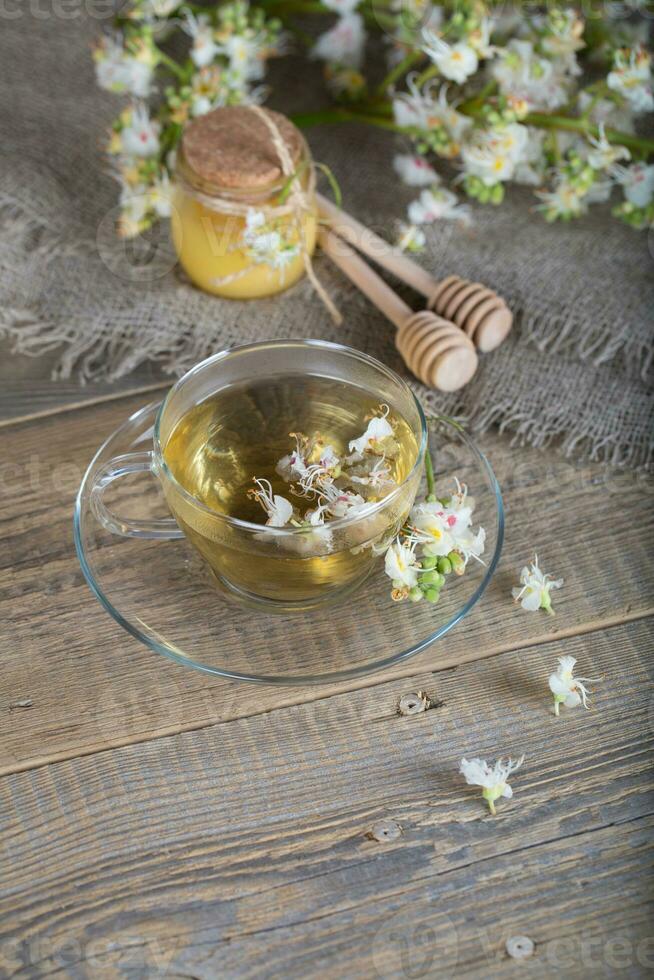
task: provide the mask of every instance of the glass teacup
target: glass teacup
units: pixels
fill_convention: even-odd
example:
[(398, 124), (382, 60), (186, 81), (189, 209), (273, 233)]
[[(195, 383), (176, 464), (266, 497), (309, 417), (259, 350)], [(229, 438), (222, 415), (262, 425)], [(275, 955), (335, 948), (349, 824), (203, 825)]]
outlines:
[[(222, 351), (195, 366), (175, 384), (160, 407), (154, 427), (152, 449), (116, 457), (97, 471), (90, 501), (96, 520), (113, 533), (136, 538), (163, 539), (186, 537), (205, 560), (219, 584), (237, 597), (282, 610), (302, 609), (346, 595), (363, 582), (408, 515), (419, 486), (427, 441), (426, 422), (421, 408), (409, 386), (389, 368), (365, 354), (343, 346), (321, 341), (285, 340), (258, 343)], [(412, 448), (400, 479), (387, 495), (344, 517), (337, 517), (322, 527), (266, 527), (265, 514), (245, 520), (228, 512), (235, 482), (253, 481), (259, 453), (263, 453), (293, 425), (302, 426), (302, 413), (310, 410), (328, 426), (331, 412), (344, 417), (349, 403), (386, 405), (390, 414), (401, 420)], [(211, 488), (201, 496), (189, 491), (189, 483), (168, 450), (174, 432), (177, 445), (186, 417), (202, 418), (203, 406), (210, 406), (228, 393), (231, 418), (217, 422), (207, 408), (207, 424), (214, 439), (216, 463), (211, 470)], [(122, 517), (111, 511), (103, 497), (108, 486), (123, 475), (149, 470), (157, 476), (173, 518), (137, 520)], [(242, 454), (233, 450), (234, 438), (243, 448)], [(225, 432), (231, 427), (232, 442), (226, 442)], [(198, 462), (191, 456), (191, 470)]]

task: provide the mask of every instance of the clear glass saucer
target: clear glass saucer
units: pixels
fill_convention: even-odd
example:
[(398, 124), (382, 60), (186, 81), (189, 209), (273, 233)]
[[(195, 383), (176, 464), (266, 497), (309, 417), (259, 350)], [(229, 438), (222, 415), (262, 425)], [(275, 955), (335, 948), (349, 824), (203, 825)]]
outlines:
[[(76, 548), (84, 575), (98, 600), (124, 629), (153, 650), (178, 663), (235, 680), (284, 685), (326, 683), (366, 674), (406, 659), (432, 645), (467, 615), (483, 594), (498, 564), (503, 540), (504, 520), (501, 492), (489, 463), (458, 423), (441, 416), (429, 419), (430, 451), (434, 462), (437, 492), (449, 493), (456, 475), (475, 499), (474, 524), (486, 527), (485, 565), (470, 561), (464, 577), (448, 576), (438, 604), (393, 602), (383, 560), (362, 585), (339, 604), (330, 604), (303, 612), (284, 613), (255, 610), (220, 589), (207, 566), (185, 540), (155, 541), (120, 537), (102, 528), (90, 510), (90, 490), (95, 472), (116, 455), (150, 448), (159, 401), (136, 412), (104, 442), (85, 474), (76, 501), (74, 527)], [(112, 491), (116, 509), (137, 519), (168, 516), (163, 495), (154, 476), (143, 474), (121, 480)]]

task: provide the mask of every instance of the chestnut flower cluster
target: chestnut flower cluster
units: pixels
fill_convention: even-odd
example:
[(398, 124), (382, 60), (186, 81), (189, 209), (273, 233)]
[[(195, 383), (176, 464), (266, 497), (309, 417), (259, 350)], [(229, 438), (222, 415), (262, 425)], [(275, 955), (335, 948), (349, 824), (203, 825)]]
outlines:
[(451, 574), (463, 575), (470, 559), (482, 562), (481, 556), (484, 551), (486, 532), (481, 526), (475, 532), (472, 528), (474, 500), (468, 493), (467, 487), (455, 478), (455, 487), (449, 496), (436, 497), (436, 493), (430, 492), (424, 501), (413, 505), (408, 519), (394, 543), (389, 547), (385, 557), (385, 570), (393, 584), (392, 598), (397, 601), (408, 599), (414, 602), (425, 600), (436, 603), (447, 576)]
[[(428, 0), (404, 0), (384, 6), (383, 29), (389, 42), (389, 73), (372, 97), (368, 95), (364, 66), (366, 0), (324, 0), (324, 6), (338, 14), (338, 21), (314, 44), (313, 55), (325, 58), (327, 83), (339, 101), (349, 103), (347, 115), (406, 134), (411, 146), (395, 157), (395, 170), (407, 184), (418, 189), (418, 197), (408, 206), (408, 221), (400, 226), (398, 245), (417, 252), (424, 242), (423, 226), (444, 219), (468, 222), (471, 215), (456, 193), (458, 189), (483, 204), (501, 204), (509, 182), (533, 186), (539, 209), (547, 221), (566, 220), (585, 214), (590, 206), (621, 196), (612, 213), (639, 230), (654, 224), (654, 165), (647, 162), (654, 152), (654, 142), (636, 133), (644, 116), (654, 110), (646, 4), (608, 4), (585, 21), (573, 3), (520, 6), (472, 0), (435, 3)], [(449, 187), (436, 163), (439, 159), (448, 163)]]
[(347, 454), (340, 453), (318, 433), (308, 436), (302, 433), (289, 433), (295, 443), (294, 448), (277, 462), (276, 472), (289, 486), (289, 492), (296, 500), (274, 493), (270, 481), (254, 477), (254, 488), (247, 492), (260, 504), (266, 514), (266, 526), (313, 529), (323, 549), (328, 550), (331, 540), (329, 521), (363, 514), (395, 488), (394, 461), (399, 455), (400, 448), (395, 436), (394, 425), (387, 405), (380, 405), (378, 412), (367, 421), (367, 427), (361, 436), (350, 441)]
[[(93, 51), (98, 86), (126, 98), (126, 104), (113, 122), (107, 146), (112, 165), (111, 171), (120, 185), (120, 216), (117, 230), (120, 237), (131, 238), (143, 232), (159, 219), (169, 217), (171, 209), (171, 178), (175, 163), (175, 151), (184, 123), (219, 106), (262, 102), (267, 92), (262, 84), (268, 59), (283, 52), (286, 39), (280, 22), (246, 0), (198, 8), (181, 0), (129, 0), (116, 19), (115, 30), (100, 37)], [(172, 58), (162, 46), (174, 32), (185, 38), (185, 54), (180, 62)]]
[[(268, 59), (286, 52), (292, 35), (297, 49), (306, 44), (308, 57), (322, 61), (327, 85), (338, 107), (298, 116), (298, 123), (356, 120), (402, 134), (408, 145), (395, 158), (395, 170), (418, 193), (400, 229), (400, 246), (420, 251), (426, 225), (440, 219), (470, 222), (470, 212), (458, 193), (483, 204), (500, 205), (510, 183), (533, 186), (541, 214), (549, 221), (571, 220), (601, 202), (611, 202), (614, 215), (638, 230), (654, 225), (654, 144), (642, 124), (654, 108), (647, 2), (608, 3), (585, 20), (574, 3), (502, 4), (488, 0), (319, 0), (306, 11), (323, 23), (308, 37), (305, 21), (294, 22), (303, 5), (282, 0), (241, 0), (207, 5), (181, 0), (128, 0), (115, 19), (115, 29), (98, 40), (94, 55), (98, 85), (128, 99), (113, 125), (108, 148), (121, 189), (120, 235), (133, 237), (170, 212), (170, 183), (176, 147), (185, 121), (219, 106), (262, 101), (268, 94), (263, 82)], [(387, 51), (388, 73), (373, 89), (367, 68), (383, 47), (368, 43), (370, 32), (380, 33)], [(173, 33), (185, 38), (185, 56), (179, 61), (166, 52), (168, 39)]]

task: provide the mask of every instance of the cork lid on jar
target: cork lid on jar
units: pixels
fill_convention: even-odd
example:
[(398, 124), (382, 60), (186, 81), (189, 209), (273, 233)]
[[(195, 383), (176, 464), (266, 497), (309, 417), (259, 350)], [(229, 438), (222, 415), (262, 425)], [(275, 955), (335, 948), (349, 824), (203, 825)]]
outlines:
[[(184, 128), (181, 143), (184, 160), (193, 173), (203, 181), (223, 188), (240, 189), (256, 189), (273, 185), (283, 178), (282, 166), (269, 129), (259, 115), (244, 106), (218, 107), (194, 120)], [(276, 126), (295, 165), (301, 157), (304, 141), (299, 131), (286, 117), (272, 110), (263, 110)]]

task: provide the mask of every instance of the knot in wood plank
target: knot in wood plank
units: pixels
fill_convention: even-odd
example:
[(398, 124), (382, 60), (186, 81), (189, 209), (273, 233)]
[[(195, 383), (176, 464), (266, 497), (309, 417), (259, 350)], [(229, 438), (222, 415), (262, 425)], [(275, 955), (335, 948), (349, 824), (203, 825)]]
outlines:
[(431, 705), (431, 700), (427, 694), (422, 691), (404, 695), (400, 698), (398, 709), (399, 715), (407, 716), (425, 712)]
[(395, 840), (401, 836), (402, 830), (399, 824), (392, 820), (383, 820), (375, 823), (371, 829), (366, 835), (370, 839), (380, 842), (389, 842)]
[(535, 948), (535, 944), (529, 937), (523, 936), (515, 936), (509, 938), (506, 942), (506, 949), (507, 953), (511, 958), (519, 960), (528, 958), (533, 955)]

